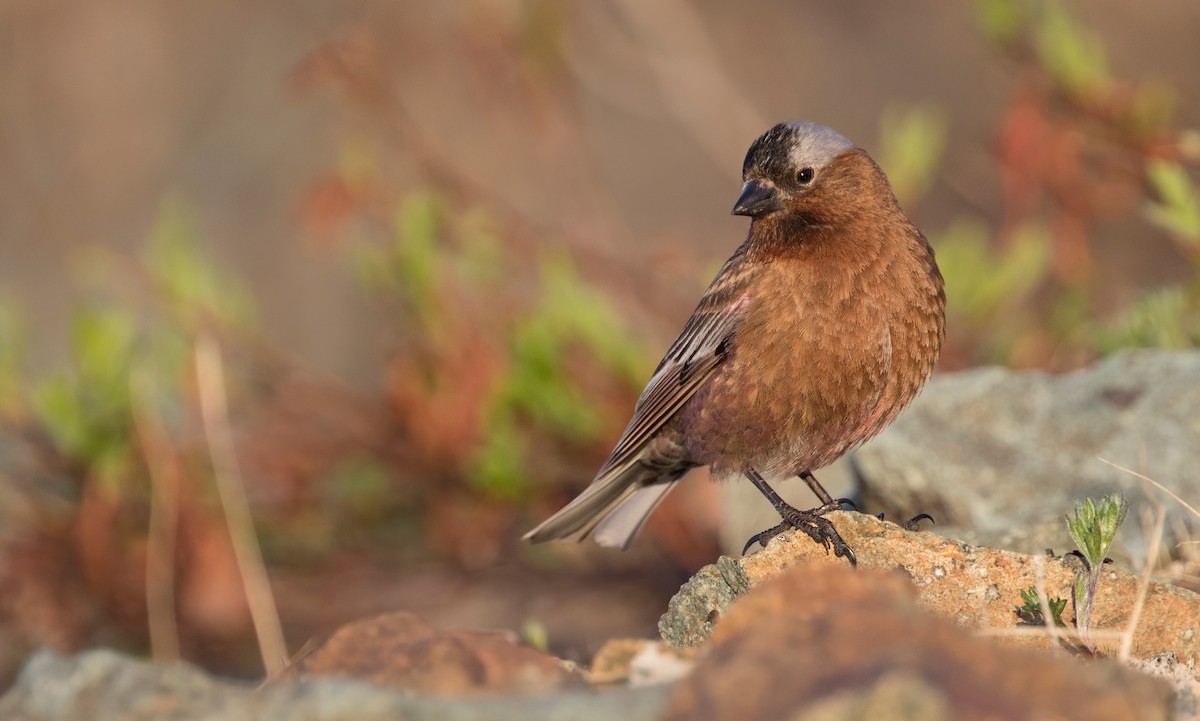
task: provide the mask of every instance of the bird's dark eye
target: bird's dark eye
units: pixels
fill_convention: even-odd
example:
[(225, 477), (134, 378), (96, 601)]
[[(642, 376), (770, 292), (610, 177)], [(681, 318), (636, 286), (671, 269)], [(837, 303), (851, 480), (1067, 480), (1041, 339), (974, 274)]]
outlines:
[(797, 181), (801, 184), (808, 184), (814, 177), (814, 172), (812, 168), (808, 168), (806, 167), (797, 172)]

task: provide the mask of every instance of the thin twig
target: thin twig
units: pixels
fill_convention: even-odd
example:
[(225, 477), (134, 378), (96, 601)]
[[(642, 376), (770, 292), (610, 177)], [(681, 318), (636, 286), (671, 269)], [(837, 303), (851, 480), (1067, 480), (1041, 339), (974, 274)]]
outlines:
[(1122, 663), (1128, 663), (1131, 654), (1134, 637), (1141, 617), (1151, 578), (1151, 572), (1157, 557), (1161, 540), (1163, 536), (1166, 511), (1164, 506), (1159, 505), (1147, 555), (1146, 565), (1143, 572), (1138, 592), (1130, 617), (1129, 622), (1122, 636), (1121, 644), (1119, 649), (1118, 658)]
[[(1022, 637), (1045, 637), (1047, 633), (1043, 626), (1032, 626), (1006, 627), (988, 627), (975, 630), (976, 635), (991, 637), (1017, 636)], [(1075, 644), (1082, 644), (1082, 640), (1077, 633), (1069, 629), (1057, 628), (1056, 630), (1062, 640), (1069, 642), (1068, 646)], [(1092, 630), (1092, 636), (1097, 639), (1120, 639), (1125, 631), (1097, 630)]]
[(1172, 491), (1159, 482), (1142, 474), (1102, 458), (1097, 459), (1106, 464), (1151, 484), (1166, 494), (1197, 517), (1200, 517), (1200, 511), (1193, 507)]
[(181, 656), (175, 608), (175, 554), (179, 509), (179, 491), (180, 471), (161, 421), (153, 407), (154, 389), (152, 380), (143, 369), (137, 368), (130, 375), (131, 408), (135, 431), (151, 482), (151, 492), (146, 554), (145, 585), (148, 627), (152, 659), (167, 662), (179, 660)]
[(282, 677), (287, 671), (313, 652), (317, 649), (319, 645), (315, 638), (310, 638), (289, 658), (285, 659), (283, 663), (273, 671), (265, 676), (257, 688), (261, 689)]
[(1055, 624), (1054, 617), (1049, 605), (1049, 599), (1045, 583), (1044, 558), (1040, 555), (1034, 557), (1035, 577), (1035, 587), (1044, 621), (1045, 631), (1054, 641), (1059, 642), (1054, 645), (1056, 652), (1063, 641), (1061, 629)]
[(219, 497), (229, 530), (237, 563), (242, 580), (265, 671), (270, 676), (286, 661), (287, 650), (278, 613), (263, 561), (236, 456), (236, 451), (229, 424), (223, 367), (219, 346), (209, 333), (201, 333), (196, 340), (194, 352), (200, 409)]

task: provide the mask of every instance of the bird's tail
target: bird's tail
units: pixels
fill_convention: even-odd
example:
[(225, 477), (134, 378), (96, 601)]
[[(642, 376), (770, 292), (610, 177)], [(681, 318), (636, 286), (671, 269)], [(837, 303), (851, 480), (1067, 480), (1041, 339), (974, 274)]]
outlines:
[(598, 478), (573, 501), (525, 535), (524, 539), (535, 543), (553, 540), (568, 540), (581, 541), (590, 537), (603, 546), (625, 549), (632, 543), (653, 511), (688, 469), (672, 473), (649, 467), (637, 460), (621, 468), (616, 468)]

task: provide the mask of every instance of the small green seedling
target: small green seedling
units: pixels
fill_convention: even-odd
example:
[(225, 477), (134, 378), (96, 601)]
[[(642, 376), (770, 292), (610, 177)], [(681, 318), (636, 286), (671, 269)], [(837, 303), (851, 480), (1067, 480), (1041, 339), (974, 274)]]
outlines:
[(549, 636), (548, 631), (544, 624), (539, 620), (530, 618), (525, 620), (521, 630), (521, 635), (524, 641), (530, 646), (544, 652), (548, 652), (549, 642)]
[[(1017, 615), (1026, 623), (1040, 626), (1046, 624), (1041, 601), (1036, 587), (1030, 587), (1020, 592), (1024, 603), (1017, 611)], [(1061, 617), (1067, 603), (1067, 599), (1062, 598), (1046, 597), (1046, 605), (1049, 609), (1054, 625), (1065, 628), (1066, 624)]]
[(1106, 555), (1114, 540), (1118, 529), (1128, 513), (1128, 504), (1121, 492), (1114, 492), (1111, 496), (1102, 499), (1098, 505), (1089, 499), (1075, 505), (1075, 514), (1066, 518), (1068, 530), (1079, 549), (1073, 553), (1081, 559), (1084, 569), (1076, 574), (1074, 589), (1074, 601), (1076, 628), (1083, 644), (1094, 653), (1095, 647), (1090, 638), (1091, 617), (1103, 564), (1108, 560)]

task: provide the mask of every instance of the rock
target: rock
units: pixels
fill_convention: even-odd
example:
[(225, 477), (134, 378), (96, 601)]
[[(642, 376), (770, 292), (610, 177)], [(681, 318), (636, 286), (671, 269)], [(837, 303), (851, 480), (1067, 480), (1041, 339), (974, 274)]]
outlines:
[(725, 579), (719, 566), (711, 564), (702, 568), (688, 580), (670, 600), (667, 613), (660, 618), (659, 627), (661, 637), (673, 646), (686, 647), (698, 646), (710, 636), (714, 623), (742, 589), (734, 589)]
[(1146, 674), (1160, 679), (1170, 685), (1176, 693), (1174, 718), (1178, 721), (1197, 721), (1200, 717), (1200, 680), (1195, 666), (1182, 664), (1172, 652), (1146, 659), (1131, 659), (1130, 666)]
[(525, 695), (484, 698), (450, 698), (423, 696), (344, 679), (289, 679), (273, 682), (259, 689), (214, 678), (187, 664), (157, 665), (136, 661), (109, 651), (92, 651), (64, 658), (42, 650), (28, 660), (13, 687), (0, 700), (0, 718), (10, 721), (154, 721), (167, 718), (177, 721), (261, 721), (265, 719), (303, 719), (307, 721), (507, 721), (574, 719), (578, 721), (649, 721), (660, 718), (670, 687), (665, 685), (597, 691), (567, 691), (538, 696)]
[(306, 677), (323, 675), (349, 677), (428, 694), (457, 696), (484, 693), (539, 693), (585, 685), (581, 674), (563, 661), (532, 648), (518, 644), (511, 633), (456, 629), (442, 630), (431, 627), (409, 612), (394, 612), (343, 626), (325, 644), (290, 667), (284, 675)]
[(853, 455), (863, 509), (901, 520), (922, 512), (934, 515), (940, 531), (986, 545), (998, 545), (1026, 553), (1039, 553), (1049, 546), (1061, 553), (1074, 548), (1062, 520), (1076, 500), (1107, 495), (1121, 488), (1132, 504), (1129, 527), (1119, 536), (1113, 558), (1145, 558), (1146, 541), (1134, 526), (1152, 498), (1169, 510), (1167, 548), (1174, 547), (1172, 528), (1195, 534), (1197, 520), (1158, 490), (1143, 490), (1143, 482), (1098, 460), (1103, 458), (1152, 477), (1185, 499), (1200, 499), (1200, 475), (1196, 471), (1200, 440), (1200, 352), (1127, 351), (1102, 360), (1092, 367), (1063, 375), (985, 368), (936, 376), (913, 404), (892, 426)]
[(676, 685), (665, 718), (671, 721), (738, 718), (750, 721), (784, 719), (884, 719), (943, 720), (1055, 718), (1096, 720), (1167, 719), (1172, 707), (1170, 687), (1111, 661), (1077, 662), (1042, 651), (997, 647), (993, 640), (977, 637), (924, 611), (914, 600), (914, 589), (903, 573), (844, 569), (828, 562), (791, 568), (738, 601), (717, 626), (693, 673)]
[[(860, 513), (835, 512), (828, 515), (858, 558), (860, 570), (902, 570), (916, 590), (919, 604), (963, 627), (1000, 635), (1009, 644), (1049, 647), (1055, 643), (1045, 634), (1014, 631), (1022, 622), (1013, 611), (1022, 604), (1020, 590), (1037, 586), (1051, 597), (1070, 598), (1073, 584), (1074, 566), (1060, 558), (1054, 559), (976, 547), (928, 533), (916, 533)], [(725, 622), (722, 618), (737, 597), (781, 575), (795, 565), (850, 566), (846, 560), (831, 555), (805, 535), (793, 531), (773, 539), (765, 549), (748, 557), (721, 557), (717, 563), (703, 568), (672, 598), (658, 628), (668, 645), (698, 645)], [(1147, 658), (1169, 652), (1194, 669), (1200, 662), (1200, 595), (1165, 583), (1150, 583), (1133, 641), (1134, 657)], [(1118, 568), (1109, 567), (1102, 576), (1093, 613), (1093, 630), (1121, 632), (1127, 627), (1142, 578)], [(1113, 651), (1120, 639), (1108, 637), (1096, 639), (1102, 651)], [(1063, 620), (1074, 620), (1069, 604)]]
[(614, 639), (605, 643), (594, 657), (588, 675), (588, 682), (594, 685), (625, 683), (635, 686), (672, 682), (691, 672), (697, 652), (694, 648), (668, 646), (659, 641), (644, 639)]

